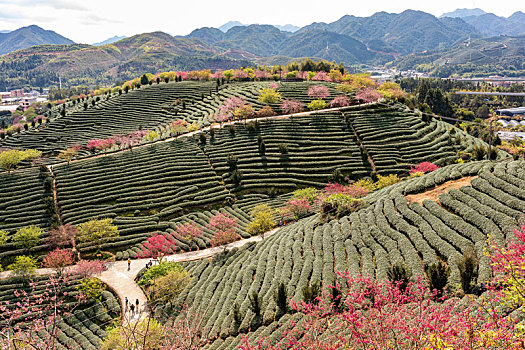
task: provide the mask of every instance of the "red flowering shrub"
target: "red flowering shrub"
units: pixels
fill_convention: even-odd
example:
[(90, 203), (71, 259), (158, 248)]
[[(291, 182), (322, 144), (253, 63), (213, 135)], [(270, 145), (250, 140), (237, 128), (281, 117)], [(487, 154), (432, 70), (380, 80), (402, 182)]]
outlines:
[(418, 172), (422, 172), (424, 173), (431, 172), (436, 170), (441, 167), (429, 162), (423, 162), (421, 163), (420, 163), (414, 167), (411, 167), (410, 171), (408, 172), (411, 174)]

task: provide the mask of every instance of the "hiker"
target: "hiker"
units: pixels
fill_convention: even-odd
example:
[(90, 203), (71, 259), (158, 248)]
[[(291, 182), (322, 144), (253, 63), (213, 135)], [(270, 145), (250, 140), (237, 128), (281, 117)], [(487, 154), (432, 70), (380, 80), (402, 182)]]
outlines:
[(128, 271), (130, 271), (130, 269), (131, 261), (129, 257), (127, 261), (128, 265)]
[(136, 302), (136, 307), (138, 313), (139, 311), (139, 299), (136, 299), (136, 300), (135, 304)]
[(125, 297), (125, 301), (126, 311), (128, 308), (128, 302), (129, 302), (127, 297)]
[(134, 314), (135, 306), (136, 305), (132, 304), (130, 306), (131, 312), (132, 317)]

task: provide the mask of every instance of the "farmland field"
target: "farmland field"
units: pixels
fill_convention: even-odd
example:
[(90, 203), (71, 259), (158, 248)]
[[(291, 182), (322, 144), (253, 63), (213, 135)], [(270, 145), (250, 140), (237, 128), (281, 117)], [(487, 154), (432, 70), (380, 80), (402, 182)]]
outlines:
[[(492, 279), (489, 259), (482, 254), (489, 234), (501, 241), (511, 234), (511, 229), (517, 227), (525, 212), (525, 189), (524, 185), (525, 161), (509, 161), (498, 163), (482, 162), (447, 166), (422, 177), (402, 182), (366, 197), (371, 206), (345, 217), (322, 224), (317, 216), (309, 217), (282, 229), (276, 234), (260, 243), (247, 246), (230, 253), (220, 260), (187, 263), (186, 268), (195, 277), (176, 302), (191, 304), (197, 314), (204, 314), (204, 329), (206, 336), (216, 340), (207, 349), (228, 349), (240, 344), (244, 336), (257, 340), (262, 334), (271, 335), (278, 325), (287, 322), (289, 318), (300, 319), (300, 314), (287, 315), (280, 319), (274, 296), (280, 283), (285, 283), (288, 298), (298, 301), (302, 300), (304, 287), (319, 282), (324, 292), (329, 292), (328, 286), (334, 284), (338, 272), (349, 271), (354, 275), (364, 275), (381, 280), (387, 278), (388, 268), (397, 263), (404, 263), (416, 275), (424, 276), (424, 266), (435, 263), (438, 258), (446, 260), (451, 268), (450, 285), (459, 284), (458, 258), (468, 247), (474, 247), (480, 259), (478, 283)], [(476, 176), (469, 185), (440, 194), (439, 203), (430, 200), (409, 204), (404, 196), (411, 193), (423, 193), (428, 189), (448, 181), (457, 180), (467, 176)], [(261, 320), (257, 320), (250, 307), (249, 296), (256, 292), (262, 300)], [(242, 319), (238, 324), (233, 321), (233, 304), (238, 304)], [(171, 305), (158, 312), (168, 315)], [(272, 338), (278, 340), (276, 333)]]
[[(260, 90), (269, 86), (269, 82), (243, 82), (219, 85), (214, 82), (185, 82), (156, 83), (126, 92), (103, 95), (99, 101), (87, 97), (86, 103), (69, 104), (63, 116), (55, 107), (51, 121), (0, 140), (0, 148), (42, 150), (43, 161), (22, 161), (17, 168), (0, 173), (0, 267), (10, 269), (21, 255), (33, 256), (35, 267), (48, 266), (44, 256), (65, 247), (75, 259), (109, 259), (109, 271), (118, 275), (116, 284), (60, 320), (59, 349), (74, 345), (84, 349), (96, 349), (118, 321), (123, 295), (119, 294), (119, 277), (130, 281), (146, 301), (147, 287), (139, 288), (144, 260), (131, 272), (129, 259), (144, 258), (162, 261), (164, 254), (185, 253), (185, 257), (212, 247), (214, 258), (180, 263), (189, 280), (173, 296), (163, 295), (169, 302), (151, 303), (152, 313), (162, 321), (177, 320), (183, 307), (202, 318), (201, 333), (207, 349), (233, 349), (246, 338), (252, 342), (266, 336), (278, 343), (286, 326), (302, 321), (304, 314), (281, 309), (275, 295), (284, 289), (286, 300), (306, 301), (309, 289), (319, 285), (319, 293), (328, 295), (341, 272), (385, 282), (394, 266), (403, 266), (416, 278), (428, 278), (428, 267), (447, 264), (447, 288), (456, 292), (462, 285), (461, 258), (471, 251), (477, 258), (475, 287), (494, 279), (488, 251), (487, 236), (502, 245), (512, 236), (512, 230), (521, 226), (525, 211), (525, 161), (514, 159), (503, 150), (495, 150), (492, 160), (475, 160), (485, 158), (489, 145), (459, 128), (392, 100), (358, 104), (356, 98), (343, 107), (283, 115), (259, 116), (253, 113), (244, 120), (214, 120), (221, 107), (238, 97), (258, 111), (266, 105), (258, 100)], [(83, 148), (71, 159), (59, 160), (56, 155), (65, 148), (139, 131), (156, 131), (153, 139), (142, 139), (133, 147)], [(306, 105), (315, 99), (307, 91), (314, 85), (326, 86), (332, 98), (344, 96), (332, 82), (280, 82), (277, 88), (283, 99), (294, 99)], [(12, 290), (30, 288), (19, 279), (0, 279), (0, 302), (16, 302), (19, 298)], [(90, 223), (109, 218), (116, 234), (90, 239)], [(220, 241), (212, 220), (222, 215), (235, 223), (227, 240)], [(252, 228), (262, 204), (271, 222), (260, 232)], [(223, 244), (258, 235), (261, 241), (227, 251)], [(77, 230), (72, 239), (56, 244), (57, 227)], [(174, 133), (169, 125), (181, 119), (196, 128)], [(157, 241), (158, 255), (143, 253), (160, 237), (166, 241)], [(42, 230), (37, 238), (24, 237), (24, 229)], [(47, 277), (34, 277), (37, 290), (43, 290)], [(74, 280), (67, 291), (73, 298), (81, 281)], [(309, 209), (297, 214), (286, 211), (293, 204)], [(302, 191), (319, 196), (311, 201), (297, 196)], [(179, 231), (187, 223), (196, 234), (182, 235)], [(433, 167), (426, 174), (413, 168), (422, 164)], [(254, 294), (260, 299), (260, 313), (254, 313)], [(279, 225), (277, 232), (266, 238), (262, 234)], [(279, 103), (270, 103), (271, 110), (281, 114)], [(342, 192), (329, 196), (329, 188), (339, 188)]]

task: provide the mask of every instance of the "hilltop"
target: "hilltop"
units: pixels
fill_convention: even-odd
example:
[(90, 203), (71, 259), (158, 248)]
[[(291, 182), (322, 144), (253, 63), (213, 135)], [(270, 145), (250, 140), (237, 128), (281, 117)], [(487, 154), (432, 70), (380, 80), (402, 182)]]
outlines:
[(448, 77), (454, 74), (461, 76), (488, 76), (492, 75), (509, 76), (521, 76), (525, 74), (525, 51), (523, 50), (525, 43), (525, 36), (510, 37), (504, 36), (479, 39), (474, 39), (470, 42), (466, 41), (455, 45), (448, 49), (431, 51), (423, 53), (419, 53), (402, 58), (393, 63), (400, 69), (414, 68), (421, 71), (430, 72), (432, 75), (440, 77)]
[(13, 51), (39, 45), (48, 44), (63, 45), (74, 44), (73, 41), (51, 30), (45, 30), (40, 27), (35, 25), (24, 27), (4, 33), (0, 33), (0, 55), (6, 54)]

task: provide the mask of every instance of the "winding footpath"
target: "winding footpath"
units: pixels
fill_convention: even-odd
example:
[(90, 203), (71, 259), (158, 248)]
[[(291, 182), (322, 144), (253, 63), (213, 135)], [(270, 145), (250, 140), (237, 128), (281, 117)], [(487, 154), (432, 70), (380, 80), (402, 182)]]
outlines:
[[(242, 120), (231, 121), (220, 124), (213, 124), (207, 127), (202, 128), (198, 130), (171, 137), (164, 139), (160, 139), (153, 142), (146, 143), (139, 145), (133, 146), (132, 149), (122, 149), (111, 152), (102, 153), (85, 157), (74, 159), (70, 163), (80, 162), (107, 156), (110, 156), (125, 152), (131, 152), (135, 150), (154, 145), (173, 141), (177, 139), (193, 136), (210, 130), (211, 129), (219, 129), (224, 128), (229, 125), (242, 124), (250, 122), (270, 120), (287, 119), (295, 117), (308, 116), (314, 114), (329, 112), (349, 110), (356, 108), (361, 108), (365, 106), (374, 105), (381, 101), (376, 102), (372, 102), (349, 106), (331, 108), (319, 110), (309, 111), (292, 114), (279, 115), (266, 117), (259, 117)], [(69, 164), (65, 161), (46, 165), (51, 172), (53, 167)]]
[[(118, 295), (122, 309), (122, 322), (138, 321), (147, 318), (150, 314), (147, 305), (147, 297), (135, 281), (137, 275), (146, 265), (151, 259), (140, 259), (132, 260), (129, 270), (127, 261), (121, 261), (109, 262), (107, 265), (107, 270), (96, 276), (98, 278), (106, 284)], [(226, 245), (195, 251), (171, 255), (164, 257), (164, 261), (177, 262), (185, 262), (198, 260), (211, 257), (221, 253), (226, 249), (238, 248), (253, 242), (258, 242), (263, 239), (259, 236), (256, 236), (236, 241)], [(139, 309), (132, 315), (127, 309), (124, 298), (128, 298), (130, 303), (135, 303), (137, 299), (139, 302)], [(41, 268), (36, 270), (35, 275), (40, 276), (49, 275), (54, 273), (53, 269)], [(11, 271), (5, 271), (0, 273), (0, 280), (11, 277)], [(277, 232), (279, 227), (265, 233), (265, 239)]]

